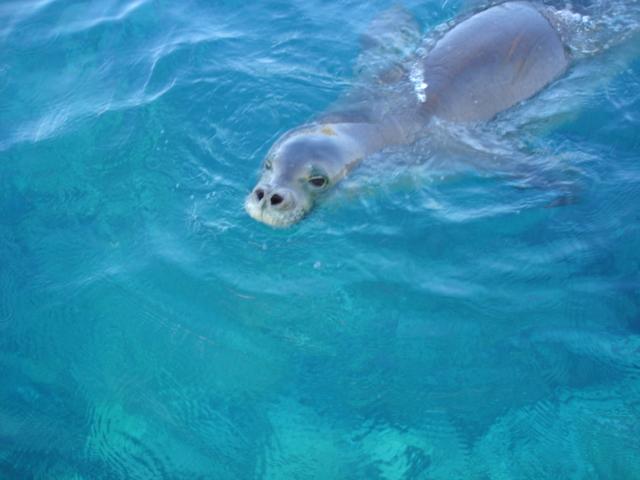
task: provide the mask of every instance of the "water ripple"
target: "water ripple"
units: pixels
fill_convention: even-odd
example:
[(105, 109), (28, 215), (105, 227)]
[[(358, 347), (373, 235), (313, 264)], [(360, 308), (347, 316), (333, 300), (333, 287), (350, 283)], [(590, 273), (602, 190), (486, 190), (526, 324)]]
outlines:
[(80, 19), (74, 20), (66, 18), (64, 23), (51, 30), (50, 36), (54, 38), (66, 35), (72, 35), (80, 32), (84, 32), (109, 23), (120, 23), (145, 6), (150, 4), (150, 0), (128, 0), (119, 5), (117, 1), (110, 4), (107, 2), (96, 3), (100, 11), (97, 8), (92, 11), (82, 10)]

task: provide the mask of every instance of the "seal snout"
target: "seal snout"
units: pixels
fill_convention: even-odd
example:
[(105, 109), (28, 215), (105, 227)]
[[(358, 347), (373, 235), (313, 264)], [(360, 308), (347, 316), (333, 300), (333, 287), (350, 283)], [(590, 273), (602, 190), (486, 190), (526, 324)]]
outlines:
[(266, 224), (276, 227), (286, 227), (300, 220), (308, 210), (310, 206), (308, 202), (292, 189), (280, 186), (275, 187), (267, 183), (260, 183), (251, 192), (247, 197), (245, 203), (245, 208), (251, 217)]
[(255, 200), (261, 208), (272, 208), (280, 210), (290, 208), (295, 205), (293, 193), (289, 190), (284, 188), (269, 188), (266, 186), (262, 185), (255, 188), (253, 193)]

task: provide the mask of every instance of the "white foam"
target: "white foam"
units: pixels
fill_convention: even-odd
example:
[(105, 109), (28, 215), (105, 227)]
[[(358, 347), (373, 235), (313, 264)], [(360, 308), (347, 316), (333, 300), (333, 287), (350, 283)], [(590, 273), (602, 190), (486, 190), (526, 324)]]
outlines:
[(421, 66), (417, 62), (412, 65), (410, 76), (410, 80), (412, 83), (416, 96), (421, 103), (426, 102), (427, 96), (426, 91), (429, 85), (425, 81), (424, 76), (424, 72)]

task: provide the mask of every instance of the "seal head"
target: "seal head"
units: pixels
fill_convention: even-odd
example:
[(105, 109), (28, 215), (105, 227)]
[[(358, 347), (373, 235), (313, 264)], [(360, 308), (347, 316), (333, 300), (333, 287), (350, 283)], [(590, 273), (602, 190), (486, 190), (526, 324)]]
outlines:
[(358, 147), (358, 143), (338, 125), (329, 124), (302, 127), (291, 131), (282, 136), (269, 151), (264, 162), (261, 177), (245, 202), (245, 210), (254, 219), (275, 227), (285, 227), (297, 222), (312, 209), (316, 199), (325, 193), (338, 182), (360, 161), (364, 154)]

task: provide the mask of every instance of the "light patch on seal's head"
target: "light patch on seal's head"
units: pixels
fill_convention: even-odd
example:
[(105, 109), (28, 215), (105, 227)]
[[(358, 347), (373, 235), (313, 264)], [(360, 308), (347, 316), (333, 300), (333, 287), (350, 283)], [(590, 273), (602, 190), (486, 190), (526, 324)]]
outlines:
[(337, 134), (334, 129), (330, 126), (326, 125), (321, 129), (321, 133), (322, 133), (325, 135), (332, 136), (336, 136)]

